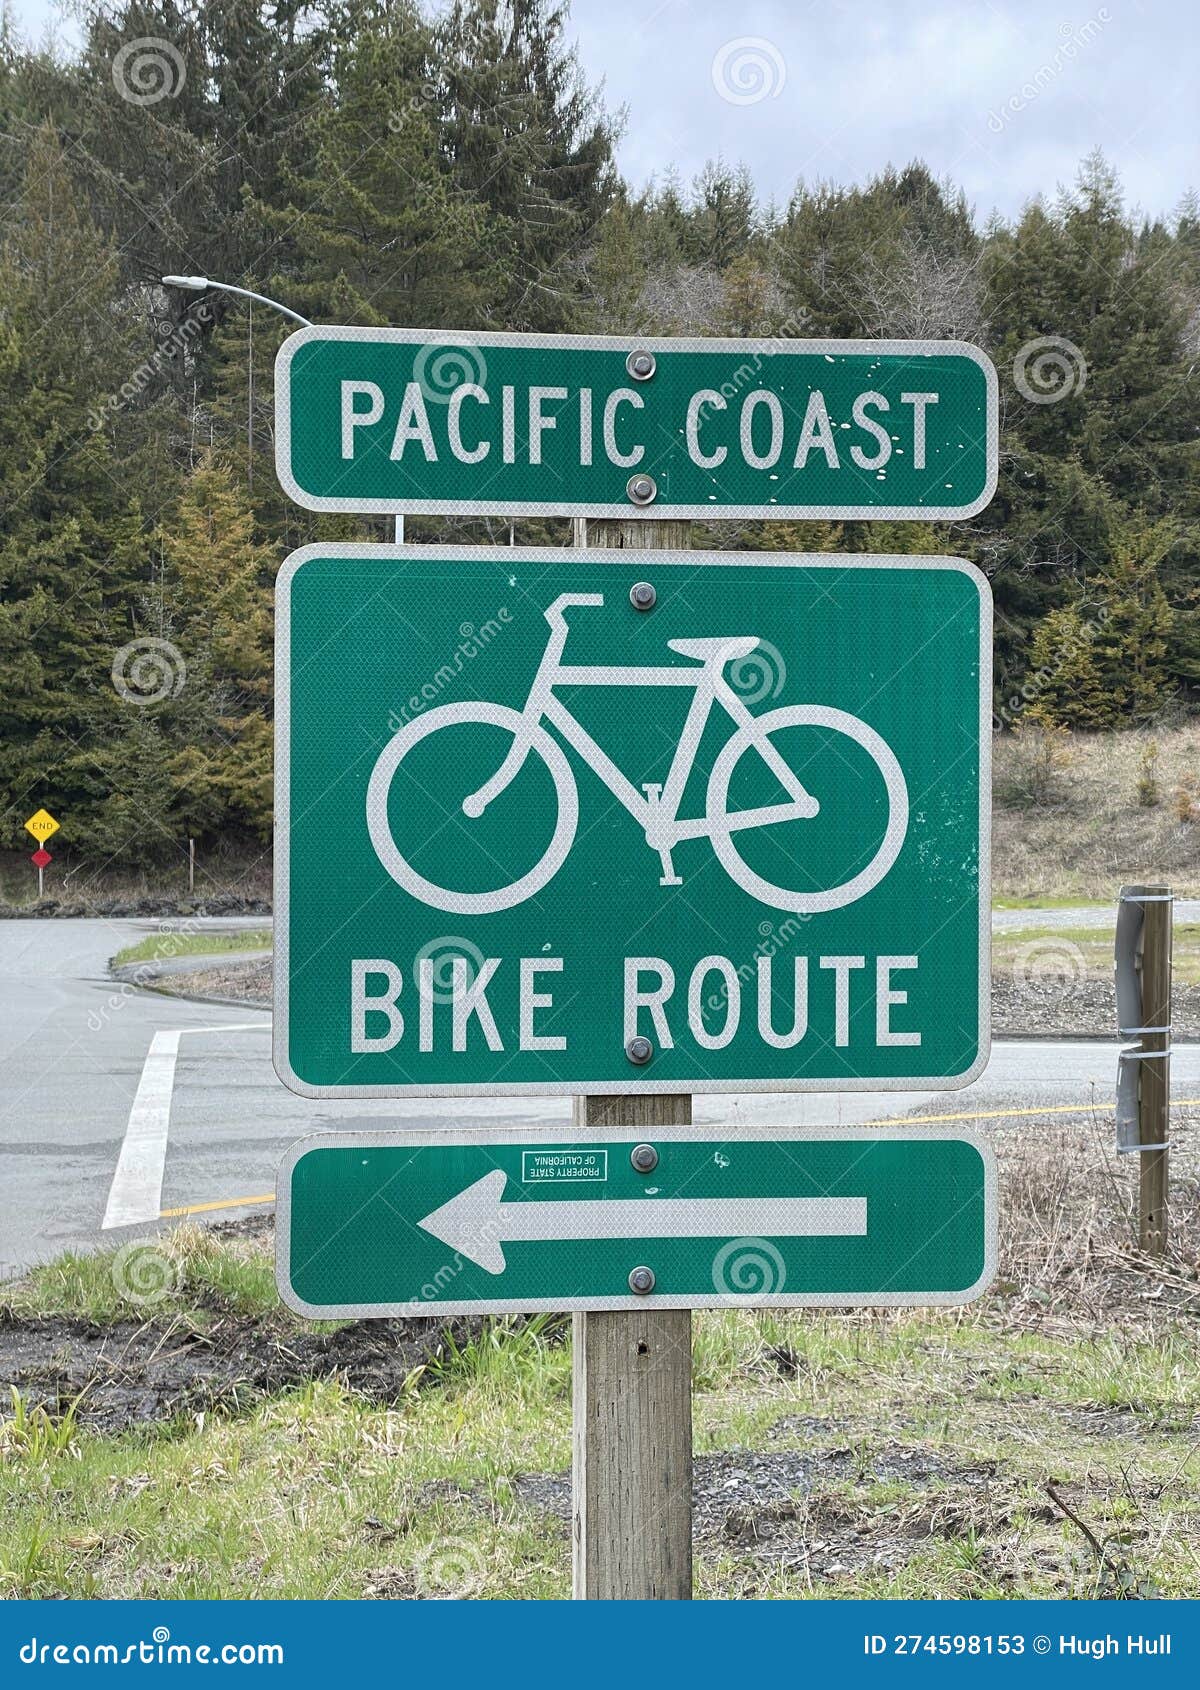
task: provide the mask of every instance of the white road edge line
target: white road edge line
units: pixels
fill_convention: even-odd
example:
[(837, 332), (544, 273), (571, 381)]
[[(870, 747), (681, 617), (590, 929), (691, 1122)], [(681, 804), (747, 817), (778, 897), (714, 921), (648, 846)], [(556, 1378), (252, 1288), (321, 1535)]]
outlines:
[(160, 1219), (161, 1199), (175, 1073), (180, 1040), (184, 1034), (209, 1034), (271, 1028), (269, 1019), (251, 1022), (155, 1031), (142, 1071), (110, 1189), (101, 1231)]
[(127, 1124), (102, 1223), (102, 1231), (159, 1219), (174, 1078), (182, 1030), (161, 1030), (154, 1033)]

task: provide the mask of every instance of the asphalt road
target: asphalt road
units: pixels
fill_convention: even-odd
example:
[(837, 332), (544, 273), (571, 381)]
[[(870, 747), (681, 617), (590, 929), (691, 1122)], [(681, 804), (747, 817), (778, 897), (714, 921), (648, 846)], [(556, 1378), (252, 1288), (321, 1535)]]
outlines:
[[(109, 956), (160, 927), (151, 921), (0, 921), (0, 1279), (70, 1248), (88, 1249), (148, 1233), (182, 1214), (223, 1218), (269, 1201), (280, 1152), (299, 1136), (328, 1126), (363, 1127), (389, 1121), (507, 1125), (569, 1121), (570, 1101), (506, 1099), (352, 1102), (341, 1105), (298, 1098), (281, 1086), (270, 1065), (268, 1014), (174, 999), (116, 984), (106, 973)], [(697, 1098), (695, 1119), (806, 1125), (849, 1124), (911, 1114), (991, 1127), (1049, 1110), (1070, 1112), (1113, 1100), (1115, 1044), (998, 1042), (984, 1078), (960, 1092)], [(1178, 1046), (1173, 1061), (1173, 1090), (1179, 1098), (1200, 1096), (1200, 1046)], [(240, 917), (205, 925), (245, 930)]]

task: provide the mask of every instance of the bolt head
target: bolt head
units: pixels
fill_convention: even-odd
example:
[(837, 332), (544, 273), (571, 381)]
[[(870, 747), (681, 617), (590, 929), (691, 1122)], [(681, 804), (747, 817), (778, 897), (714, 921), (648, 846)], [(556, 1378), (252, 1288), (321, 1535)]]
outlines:
[(656, 1168), (659, 1158), (658, 1153), (654, 1146), (647, 1144), (639, 1144), (631, 1151), (631, 1163), (635, 1170), (644, 1173), (649, 1173)]
[(635, 1065), (644, 1065), (649, 1062), (653, 1054), (654, 1048), (652, 1042), (644, 1036), (635, 1036), (628, 1041), (625, 1048), (628, 1060)]
[(642, 506), (650, 504), (655, 498), (657, 494), (657, 485), (653, 477), (643, 474), (637, 474), (629, 478), (627, 485), (627, 496), (633, 504)]
[(647, 611), (655, 605), (657, 596), (655, 587), (651, 583), (642, 581), (634, 584), (630, 590), (630, 601), (634, 608), (640, 611)]
[(640, 1265), (632, 1269), (628, 1277), (628, 1283), (631, 1291), (638, 1295), (647, 1295), (654, 1290), (656, 1280), (653, 1272), (648, 1266)]
[(627, 373), (636, 380), (644, 381), (650, 379), (654, 375), (656, 368), (656, 361), (654, 355), (647, 350), (639, 349), (629, 353), (626, 362)]

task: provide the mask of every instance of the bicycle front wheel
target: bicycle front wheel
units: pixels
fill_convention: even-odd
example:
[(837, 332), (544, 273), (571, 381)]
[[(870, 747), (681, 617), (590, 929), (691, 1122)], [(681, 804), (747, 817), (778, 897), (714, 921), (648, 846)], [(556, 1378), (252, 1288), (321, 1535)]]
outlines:
[[(740, 727), (722, 749), (713, 766), (707, 792), (706, 811), (708, 832), (718, 859), (735, 883), (764, 904), (796, 913), (809, 914), (839, 909), (856, 901), (881, 882), (895, 862), (906, 837), (909, 815), (908, 792), (903, 772), (891, 748), (875, 730), (849, 713), (821, 705), (782, 706)], [(777, 886), (760, 875), (744, 859), (735, 845), (737, 830), (728, 814), (729, 788), (736, 766), (762, 737), (795, 727), (822, 729), (849, 738), (868, 755), (884, 781), (889, 809), (883, 836), (868, 862), (845, 880), (828, 888), (799, 890)]]
[[(574, 778), (562, 749), (540, 725), (530, 729), (520, 711), (498, 704), (480, 701), (444, 705), (404, 725), (385, 746), (373, 769), (367, 790), (366, 817), (369, 835), (377, 857), (392, 879), (413, 897), (434, 908), (467, 915), (488, 914), (514, 907), (537, 893), (559, 869), (570, 851), (578, 823), (578, 797)], [(545, 763), (554, 784), (557, 810), (551, 840), (533, 868), (516, 879), (487, 890), (455, 890), (433, 882), (418, 871), (396, 845), (389, 814), (389, 801), (393, 779), (401, 763), (423, 739), (442, 730), (467, 724), (501, 729), (514, 738), (529, 735), (529, 752)], [(464, 809), (457, 826), (470, 826)], [(446, 751), (447, 764), (453, 766), (452, 753)]]

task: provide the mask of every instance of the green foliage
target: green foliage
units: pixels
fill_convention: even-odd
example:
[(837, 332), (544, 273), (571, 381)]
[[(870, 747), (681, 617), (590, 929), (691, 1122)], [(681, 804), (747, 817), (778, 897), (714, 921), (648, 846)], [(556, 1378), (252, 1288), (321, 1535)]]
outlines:
[(1158, 777), (1158, 766), (1159, 748), (1156, 741), (1151, 741), (1144, 750), (1140, 759), (1136, 789), (1137, 802), (1141, 808), (1156, 808), (1161, 801), (1161, 792)]
[[(1017, 221), (977, 227), (961, 192), (915, 160), (856, 185), (798, 184), (786, 208), (762, 207), (748, 172), (716, 159), (687, 185), (670, 166), (639, 192), (620, 181), (613, 159), (617, 128), (567, 42), (561, 0), (332, 0), (320, 9), (292, 0), (84, 0), (77, 53), (27, 48), (7, 18), (0, 29), (0, 181), (7, 208), (0, 262), (0, 845), (24, 846), (23, 817), (42, 802), (62, 816), (61, 851), (97, 861), (126, 852), (167, 863), (187, 844), (265, 842), (271, 826), (271, 578), (289, 549), (316, 539), (389, 538), (384, 519), (307, 514), (283, 498), (272, 464), (272, 365), (287, 323), (224, 293), (186, 294), (160, 286), (163, 271), (203, 272), (264, 291), (323, 321), (635, 334), (956, 336), (986, 346), (1000, 373), (1004, 430), (1000, 487), (993, 505), (970, 525), (797, 523), (697, 525), (697, 540), (723, 548), (964, 554), (986, 572), (996, 593), (997, 711), (1001, 721), (1102, 729), (1190, 706), (1200, 682), (1200, 389), (1191, 377), (1200, 288), (1200, 201), (1189, 195), (1171, 223), (1133, 219), (1099, 154), (1053, 204), (1035, 198)], [(169, 93), (151, 102), (119, 98), (122, 47), (148, 37), (170, 44)], [(149, 700), (113, 684), (150, 641), (184, 679)], [(453, 524), (414, 520), (413, 537), (507, 540), (509, 524)], [(519, 541), (561, 542), (566, 525), (538, 519), (518, 526)], [(1029, 371), (1062, 375), (1051, 403)]]

